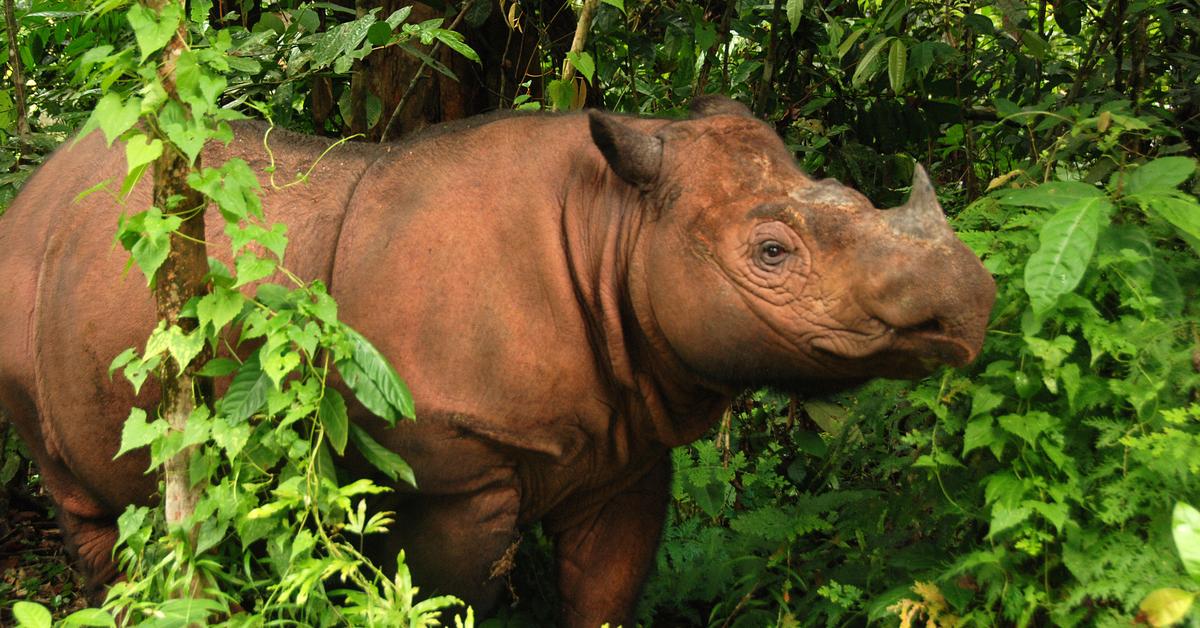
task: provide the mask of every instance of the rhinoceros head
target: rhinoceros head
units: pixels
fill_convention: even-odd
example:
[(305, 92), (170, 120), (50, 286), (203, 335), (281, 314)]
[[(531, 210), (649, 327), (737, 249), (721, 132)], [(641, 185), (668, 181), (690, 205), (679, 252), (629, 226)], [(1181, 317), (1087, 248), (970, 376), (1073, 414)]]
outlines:
[(994, 281), (974, 254), (950, 231), (926, 172), (917, 165), (908, 203), (881, 211), (860, 193), (833, 180), (815, 180), (802, 173), (776, 133), (732, 100), (706, 98), (693, 107), (693, 119), (670, 123), (649, 134), (602, 114), (591, 115), (592, 137), (616, 175), (640, 189), (647, 216), (639, 235), (628, 274), (635, 305), (648, 312), (637, 315), (689, 370), (710, 381), (741, 384), (772, 384), (794, 389), (814, 380), (856, 381), (870, 377), (918, 377), (941, 364), (964, 365), (978, 355), (995, 293)]

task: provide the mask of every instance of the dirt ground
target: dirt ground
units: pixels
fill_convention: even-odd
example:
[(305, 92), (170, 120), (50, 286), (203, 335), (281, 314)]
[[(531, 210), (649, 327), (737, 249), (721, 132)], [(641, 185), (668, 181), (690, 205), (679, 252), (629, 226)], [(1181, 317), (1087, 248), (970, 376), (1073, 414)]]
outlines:
[[(49, 608), (57, 619), (86, 606), (83, 590), (83, 580), (73, 568), (54, 517), (52, 503), (42, 492), (31, 470), (23, 459), (8, 483), (0, 483), (0, 626), (16, 625), (11, 613), (12, 604), (22, 600), (35, 601)], [(0, 425), (0, 442), (5, 436)]]

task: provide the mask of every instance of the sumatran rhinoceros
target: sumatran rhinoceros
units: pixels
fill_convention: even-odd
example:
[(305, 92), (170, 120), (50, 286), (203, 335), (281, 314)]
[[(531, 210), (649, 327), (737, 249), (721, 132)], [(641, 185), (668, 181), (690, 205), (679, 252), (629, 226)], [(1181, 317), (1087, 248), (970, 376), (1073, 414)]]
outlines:
[[(630, 620), (659, 541), (669, 495), (669, 449), (695, 440), (712, 426), (740, 390), (764, 384), (787, 390), (836, 390), (876, 377), (915, 378), (942, 364), (966, 365), (980, 350), (995, 284), (976, 257), (950, 231), (926, 174), (918, 168), (907, 205), (882, 211), (853, 189), (803, 174), (775, 132), (731, 100), (712, 96), (696, 101), (689, 120), (643, 119), (598, 113), (501, 117), (472, 121), (391, 146), (351, 145), (336, 148), (320, 162), (307, 184), (270, 191), (263, 200), (269, 218), (289, 225), (289, 268), (301, 277), (326, 281), (340, 305), (340, 317), (368, 337), (397, 367), (415, 396), (418, 420), (386, 430), (359, 405), (350, 413), (415, 468), (420, 492), (397, 492), (387, 507), (401, 519), (383, 552), (405, 551), (422, 591), (457, 594), (483, 609), (494, 603), (501, 586), (491, 571), (524, 526), (540, 521), (554, 540), (564, 623), (581, 626)], [(117, 514), (155, 492), (144, 455), (113, 458), (130, 405), (152, 406), (153, 391), (136, 398), (127, 383), (108, 378), (107, 365), (125, 347), (140, 346), (153, 326), (153, 301), (141, 281), (122, 277), (127, 255), (111, 242), (120, 207), (105, 193), (76, 196), (99, 181), (124, 175), (123, 152), (95, 134), (60, 150), (36, 173), (0, 222), (0, 406), (24, 437), (59, 508), (62, 527), (87, 572), (102, 580), (116, 576), (111, 557)], [(302, 171), (328, 148), (328, 141), (277, 132), (269, 136), (278, 172)], [(263, 126), (240, 125), (231, 145), (210, 148), (203, 158), (211, 165), (236, 156), (264, 171)], [(145, 181), (130, 195), (130, 209), (150, 204)]]

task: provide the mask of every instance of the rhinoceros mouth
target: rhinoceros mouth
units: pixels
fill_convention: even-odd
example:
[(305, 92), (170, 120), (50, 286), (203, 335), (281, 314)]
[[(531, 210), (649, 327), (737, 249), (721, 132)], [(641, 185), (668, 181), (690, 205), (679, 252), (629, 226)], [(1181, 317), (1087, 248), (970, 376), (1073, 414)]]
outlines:
[(965, 341), (947, 333), (940, 324), (926, 323), (917, 326), (901, 328), (888, 326), (881, 332), (866, 334), (849, 330), (841, 330), (837, 333), (826, 334), (813, 339), (812, 345), (825, 355), (842, 360), (862, 360), (875, 358), (906, 371), (919, 365), (921, 370), (928, 372), (943, 364), (958, 367), (968, 364), (973, 360), (975, 351)]

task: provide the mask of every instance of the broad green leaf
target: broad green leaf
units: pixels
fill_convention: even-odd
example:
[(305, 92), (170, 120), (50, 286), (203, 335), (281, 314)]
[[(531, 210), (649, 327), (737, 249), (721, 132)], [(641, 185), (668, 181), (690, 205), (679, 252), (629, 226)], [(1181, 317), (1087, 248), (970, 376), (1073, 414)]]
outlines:
[(1178, 502), (1174, 509), (1172, 519), (1172, 529), (1174, 540), (1185, 569), (1196, 581), (1200, 583), (1200, 511), (1186, 503)]
[(1035, 502), (1026, 503), (1055, 526), (1056, 530), (1061, 533), (1069, 515), (1069, 508), (1067, 504), (1057, 503)]
[(276, 261), (260, 257), (252, 251), (245, 251), (237, 256), (235, 263), (237, 280), (233, 287), (239, 287), (265, 278), (271, 275), (276, 269)]
[(144, 61), (152, 54), (163, 48), (177, 32), (182, 16), (182, 3), (171, 2), (162, 7), (161, 13), (156, 13), (152, 10), (139, 3), (134, 3), (130, 8), (127, 14), (127, 18), (134, 31), (135, 36), (141, 54), (140, 61)]
[(353, 347), (351, 357), (337, 363), (336, 366), (343, 379), (361, 403), (373, 413), (391, 423), (402, 417), (414, 418), (413, 402), (407, 387), (383, 355), (360, 334), (351, 330), (347, 330)]
[(868, 80), (874, 77), (876, 73), (875, 66), (883, 49), (888, 43), (894, 39), (892, 36), (882, 36), (876, 40), (861, 58), (852, 77), (851, 84), (856, 87), (860, 86)]
[(326, 388), (324, 394), (321, 399), (318, 411), (318, 418), (325, 429), (331, 445), (339, 455), (343, 455), (348, 435), (348, 418), (345, 400), (339, 392), (332, 388)]
[(130, 413), (123, 426), (119, 451), (115, 454), (114, 459), (129, 451), (147, 446), (168, 432), (169, 426), (163, 419), (146, 422), (147, 415), (145, 411), (136, 407), (131, 409)]
[(1139, 202), (1152, 213), (1171, 223), (1180, 233), (1181, 237), (1200, 254), (1200, 206), (1193, 197), (1183, 195), (1176, 193), (1169, 194), (1146, 194), (1138, 197)]
[(1105, 198), (1090, 198), (1077, 201), (1059, 210), (1043, 226), (1039, 235), (1039, 249), (1031, 255), (1026, 264), (1024, 273), (1025, 289), (1036, 312), (1044, 313), (1050, 310), (1061, 296), (1074, 290), (1086, 272), (1095, 248), (1101, 226), (1112, 206)]
[(1026, 505), (1011, 507), (1002, 502), (997, 502), (992, 508), (992, 513), (989, 530), (987, 537), (989, 539), (1002, 532), (1026, 521), (1032, 513), (1032, 509)]
[(1061, 422), (1054, 416), (1042, 411), (1031, 411), (1023, 415), (1013, 414), (1001, 416), (998, 420), (999, 426), (1006, 431), (1017, 436), (1030, 445), (1036, 445), (1039, 436), (1049, 430), (1058, 426)]
[(169, 252), (170, 242), (170, 233), (178, 228), (183, 220), (175, 216), (164, 216), (158, 208), (152, 208), (137, 216), (140, 235), (134, 234), (135, 239), (130, 250), (131, 256), (145, 275), (149, 286), (153, 281), (154, 275), (165, 260)]
[(1150, 593), (1139, 605), (1139, 617), (1148, 625), (1156, 628), (1175, 624), (1185, 619), (1193, 604), (1197, 594), (1176, 588), (1161, 588)]
[(1043, 184), (1030, 188), (1007, 190), (997, 198), (999, 204), (1042, 208), (1059, 210), (1075, 206), (1082, 200), (1099, 199), (1105, 198), (1103, 192), (1094, 186), (1085, 183), (1074, 181), (1058, 181)]
[(126, 349), (116, 356), (109, 365), (108, 372), (110, 379), (115, 371), (129, 363), (138, 357), (136, 350), (132, 347)]
[(80, 138), (98, 127), (102, 131), (109, 146), (123, 133), (133, 127), (137, 122), (140, 115), (141, 99), (135, 96), (124, 101), (116, 92), (108, 92), (100, 99), (88, 120), (80, 131)]
[(786, 11), (791, 33), (795, 33), (802, 19), (805, 2), (804, 0), (787, 0)]
[(249, 215), (262, 217), (261, 200), (259, 196), (260, 184), (252, 169), (244, 160), (236, 158), (223, 163), (219, 168), (203, 168), (199, 173), (193, 172), (188, 175), (188, 184), (214, 200), (227, 222), (234, 223)]
[[(261, 367), (271, 380), (275, 388), (279, 388), (284, 377), (295, 370), (300, 364), (300, 356), (290, 348), (290, 344), (283, 344), (269, 350), (260, 352)], [(267, 346), (270, 347), (270, 340)]]
[(61, 628), (68, 628), (77, 626), (98, 627), (115, 627), (116, 623), (112, 615), (98, 608), (86, 608), (74, 612), (64, 618), (60, 624)]
[(216, 335), (241, 312), (246, 300), (240, 292), (221, 286), (215, 286), (212, 292), (203, 296), (199, 301), (196, 309), (198, 321), (201, 328), (211, 325), (210, 335)]
[(576, 90), (572, 82), (561, 80), (563, 79), (556, 79), (549, 82), (546, 89), (552, 104), (555, 109), (564, 111), (572, 108), (574, 101)]
[(352, 423), (349, 423), (349, 439), (354, 442), (356, 447), (370, 463), (394, 481), (401, 480), (412, 486), (418, 487), (411, 467), (399, 455), (387, 449), (372, 438), (368, 433)]
[(481, 63), (479, 56), (470, 46), (466, 44), (461, 34), (455, 31), (444, 29), (437, 29), (436, 34), (436, 38), (442, 43), (459, 54), (468, 59), (477, 63)]
[(162, 154), (164, 144), (158, 139), (148, 140), (147, 136), (140, 134), (128, 139), (126, 143), (127, 172), (132, 172), (143, 166), (152, 162)]
[(259, 411), (266, 402), (268, 391), (274, 387), (268, 375), (262, 371), (259, 360), (259, 352), (255, 351), (239, 368), (221, 402), (222, 412), (236, 422), (243, 421)]
[(905, 43), (898, 38), (893, 40), (892, 45), (889, 51), (888, 66), (889, 81), (894, 93), (900, 94), (904, 86), (907, 60), (907, 49)]
[(616, 8), (622, 12), (622, 13), (626, 13), (625, 4), (624, 6), (625, 0), (602, 0), (603, 4), (607, 4)]
[(196, 374), (203, 377), (220, 377), (233, 373), (240, 365), (239, 361), (229, 358), (216, 358), (208, 361)]
[(167, 350), (180, 369), (186, 368), (204, 347), (205, 337), (201, 331), (195, 331), (186, 334), (178, 325), (173, 325), (165, 331), (165, 339)]
[(586, 78), (589, 83), (593, 83), (593, 77), (595, 69), (595, 64), (590, 54), (585, 51), (577, 52), (572, 51), (567, 53), (568, 60), (577, 71)]
[(18, 601), (13, 605), (12, 612), (20, 628), (51, 628), (52, 624), (52, 617), (49, 611), (45, 607), (40, 604), (26, 601)]
[(993, 418), (989, 416), (981, 416), (970, 421), (966, 426), (963, 438), (964, 442), (962, 455), (966, 456), (969, 452), (979, 448), (991, 447), (998, 441), (1003, 441), (1005, 435), (995, 427)]
[(1130, 196), (1151, 193), (1166, 193), (1172, 191), (1181, 184), (1187, 181), (1194, 173), (1196, 169), (1196, 161), (1189, 157), (1173, 156), (1159, 158), (1140, 166), (1131, 173), (1125, 183), (1124, 194)]

